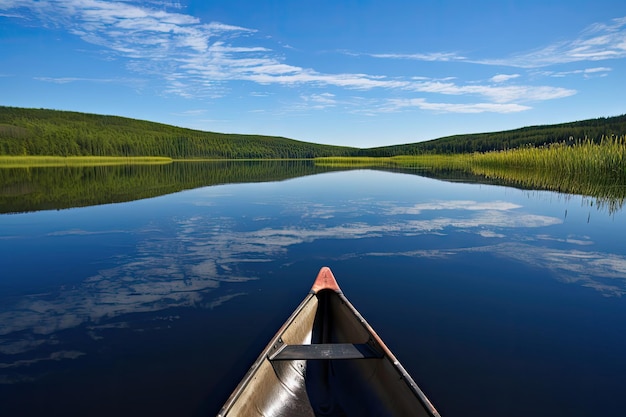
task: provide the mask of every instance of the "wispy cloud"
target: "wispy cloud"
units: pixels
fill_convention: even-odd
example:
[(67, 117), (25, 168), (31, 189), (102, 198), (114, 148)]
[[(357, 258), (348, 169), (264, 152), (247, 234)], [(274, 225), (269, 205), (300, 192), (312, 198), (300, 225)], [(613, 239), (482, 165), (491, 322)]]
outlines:
[[(170, 92), (185, 95), (184, 91), (192, 91), (196, 95), (203, 90), (191, 87), (201, 85), (208, 90), (216, 83), (235, 80), (266, 84), (277, 84), (290, 85), (306, 83), (357, 89), (386, 88), (404, 88), (411, 82), (364, 74), (325, 74), (309, 69), (284, 63), (281, 56), (270, 48), (263, 46), (238, 46), (234, 42), (248, 39), (256, 30), (217, 22), (203, 23), (198, 18), (184, 14), (150, 9), (125, 2), (117, 2), (70, 0), (62, 2), (39, 2), (28, 0), (10, 0), (0, 6), (6, 10), (14, 9), (22, 12), (24, 18), (40, 20), (42, 24), (63, 27), (86, 42), (104, 47), (107, 51), (131, 60), (129, 67), (138, 71), (158, 74), (168, 82)], [(68, 82), (78, 80), (70, 77), (47, 80), (61, 82)]]
[(485, 102), (481, 103), (437, 103), (429, 102), (422, 98), (415, 98), (413, 99), (389, 99), (386, 105), (381, 108), (382, 111), (389, 112), (394, 112), (403, 109), (417, 108), (441, 113), (483, 113), (487, 112), (494, 113), (513, 113), (528, 110), (532, 107), (513, 103), (489, 103)]
[(35, 77), (36, 80), (47, 82), (50, 82), (58, 84), (66, 84), (76, 82), (88, 82), (105, 83), (120, 82), (116, 79), (99, 79), (95, 78), (73, 77)]
[[(407, 90), (422, 93), (452, 96), (475, 96), (487, 101), (478, 101), (466, 103), (436, 102), (429, 101), (425, 98), (389, 98), (380, 110), (387, 112), (394, 112), (406, 108), (417, 108), (437, 112), (466, 113), (513, 113), (528, 110), (532, 107), (524, 103), (530, 103), (567, 97), (577, 94), (576, 90), (559, 87), (519, 85), (500, 85), (505, 81), (503, 77), (497, 80), (498, 84), (458, 84), (451, 81), (426, 81), (414, 82)], [(515, 77), (505, 76), (510, 79)]]
[(313, 105), (320, 108), (333, 107), (337, 104), (336, 103), (335, 95), (330, 93), (322, 93), (320, 94), (314, 94), (307, 96), (300, 96), (304, 101), (313, 103)]
[[(565, 63), (588, 61), (599, 61), (626, 57), (626, 17), (614, 19), (607, 23), (594, 23), (582, 31), (577, 38), (567, 41), (556, 42), (527, 52), (520, 52), (504, 58), (474, 58), (457, 53), (447, 52), (417, 53), (391, 53), (357, 54), (384, 59), (398, 59), (446, 62), (454, 61), (478, 64), (506, 66), (525, 68), (536, 68)], [(498, 80), (496, 75), (492, 81), (499, 82), (508, 80), (508, 78)]]
[(576, 39), (554, 43), (544, 47), (528, 52), (517, 54), (507, 58), (499, 59), (476, 60), (471, 62), (496, 65), (503, 65), (524, 68), (535, 68), (567, 63), (587, 61), (598, 61), (622, 58), (626, 57), (626, 16), (612, 20), (608, 23), (596, 23), (583, 30)]
[(431, 93), (436, 93), (448, 95), (471, 95), (482, 96), (491, 100), (497, 103), (503, 103), (522, 100), (525, 101), (539, 101), (566, 97), (575, 94), (575, 90), (558, 87), (544, 86), (502, 85), (477, 85), (471, 84), (461, 85), (451, 82), (429, 81), (412, 84), (411, 90), (420, 92)]
[(207, 112), (206, 109), (192, 109), (184, 111), (175, 114), (185, 116), (197, 116), (205, 114)]
[(612, 68), (606, 67), (596, 67), (592, 68), (583, 69), (575, 70), (554, 72), (556, 71), (542, 71), (541, 74), (546, 76), (555, 77), (565, 77), (571, 75), (582, 75), (586, 78), (598, 77), (602, 77), (607, 76), (610, 71), (612, 71)]
[(76, 236), (97, 235), (110, 234), (125, 233), (129, 232), (122, 230), (112, 230), (94, 231), (90, 231), (79, 229), (69, 229), (71, 230), (66, 230), (48, 233), (47, 236)]
[(407, 54), (391, 53), (369, 54), (354, 54), (357, 55), (365, 55), (377, 58), (406, 59), (410, 60), (427, 61), (449, 62), (452, 61), (463, 61), (467, 60), (467, 57), (460, 55), (456, 53), (446, 52), (436, 52), (432, 53), (419, 53)]
[[(267, 45), (268, 39), (258, 35), (256, 29), (214, 22), (205, 23), (196, 17), (183, 13), (180, 5), (157, 2), (139, 4), (132, 2), (111, 2), (99, 0), (72, 0), (44, 2), (31, 0), (8, 0), (0, 3), (0, 9), (6, 15), (19, 16), (26, 21), (48, 27), (63, 28), (88, 43), (99, 46), (108, 57), (125, 60), (128, 69), (139, 74), (152, 76), (164, 84), (159, 88), (162, 93), (191, 98), (204, 97), (218, 97), (228, 94), (228, 82), (241, 81), (262, 85), (333, 87), (348, 90), (362, 90), (383, 89), (403, 95), (414, 93), (461, 96), (465, 95), (478, 96), (487, 101), (467, 104), (448, 103), (443, 100), (432, 102), (424, 98), (414, 98), (407, 101), (390, 101), (384, 110), (395, 111), (405, 108), (417, 108), (430, 111), (470, 113), (485, 112), (507, 113), (528, 110), (529, 106), (519, 102), (542, 101), (565, 97), (576, 93), (570, 89), (546, 86), (502, 85), (517, 76), (501, 74), (492, 77), (488, 84), (472, 81), (465, 83), (419, 77), (393, 77), (360, 73), (326, 73), (287, 63), (283, 55)], [(370, 56), (382, 59), (410, 59), (441, 62), (460, 61), (470, 62), (469, 58), (454, 52), (433, 52), (410, 54), (374, 54)], [(322, 109), (334, 105), (335, 98), (324, 93), (302, 96), (302, 102), (315, 109)], [(106, 80), (71, 77), (39, 77), (44, 81), (63, 83), (82, 81), (110, 82)]]

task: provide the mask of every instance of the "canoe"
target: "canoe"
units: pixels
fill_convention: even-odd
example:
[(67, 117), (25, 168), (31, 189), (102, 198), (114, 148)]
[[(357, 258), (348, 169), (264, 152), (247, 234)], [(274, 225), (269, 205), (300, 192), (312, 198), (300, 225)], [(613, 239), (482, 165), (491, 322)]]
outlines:
[(320, 271), (308, 295), (279, 330), (251, 367), (220, 411), (217, 417), (246, 416), (439, 416), (438, 412), (377, 334), (343, 294), (331, 270), (324, 266)]

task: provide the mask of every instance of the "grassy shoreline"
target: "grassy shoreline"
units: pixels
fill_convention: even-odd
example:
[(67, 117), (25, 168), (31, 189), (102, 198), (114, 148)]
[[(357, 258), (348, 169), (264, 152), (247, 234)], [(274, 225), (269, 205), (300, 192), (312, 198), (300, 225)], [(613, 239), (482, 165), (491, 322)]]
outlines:
[(482, 153), (439, 155), (426, 154), (422, 155), (373, 158), (342, 158), (336, 157), (318, 158), (314, 161), (321, 166), (352, 168), (397, 168), (430, 171), (457, 170), (491, 179), (502, 180), (509, 184), (529, 188), (547, 190), (570, 194), (578, 194), (595, 198), (597, 205), (607, 207), (610, 214), (621, 208), (626, 200), (626, 136), (604, 138), (599, 144), (588, 141), (552, 144), (544, 147), (528, 147)]
[(427, 154), (385, 157), (324, 157), (315, 159), (316, 164), (323, 166), (346, 167), (391, 167), (414, 168), (440, 168), (474, 170), (495, 169), (533, 169), (548, 172), (557, 172), (561, 175), (586, 173), (593, 174), (599, 174), (608, 173), (621, 175), (626, 173), (626, 136), (605, 138), (599, 143), (588, 141), (580, 141), (569, 143), (557, 143), (542, 147), (526, 147), (481, 153), (463, 154)]
[(173, 162), (173, 159), (168, 157), (122, 157), (100, 156), (70, 156), (66, 157), (58, 156), (8, 156), (2, 155), (0, 158), (0, 168), (18, 168), (41, 167), (78, 166), (92, 166), (115, 165), (142, 164), (165, 164)]
[(273, 162), (278, 161), (296, 161), (313, 160), (313, 158), (234, 158), (230, 159), (226, 158), (176, 158), (152, 156), (132, 157), (102, 156), (69, 156), (65, 157), (59, 156), (14, 156), (0, 155), (0, 168), (52, 167), (67, 166), (93, 166), (116, 165), (143, 164), (163, 164), (175, 162), (187, 162), (191, 163), (200, 162), (246, 162), (269, 161)]
[[(548, 190), (569, 194), (578, 194), (594, 198), (596, 206), (608, 208), (609, 213), (620, 210), (626, 200), (626, 136), (606, 138), (599, 143), (583, 141), (554, 144), (540, 148), (529, 147), (484, 153), (464, 154), (430, 154), (384, 157), (326, 157), (313, 159), (315, 167), (323, 169), (383, 169), (408, 171), (430, 176), (446, 178), (450, 175), (466, 175), (475, 179), (485, 178), (487, 182), (519, 187), (526, 189)], [(211, 175), (221, 175), (223, 170), (236, 169), (246, 166), (245, 162), (257, 162), (259, 166), (249, 167), (250, 172), (264, 171), (267, 164), (277, 161), (292, 163), (312, 160), (308, 158), (299, 159), (224, 159), (204, 158), (176, 159), (165, 157), (116, 157), (76, 156), (66, 157), (44, 156), (0, 156), (0, 173), (7, 178), (12, 178), (11, 169), (22, 172), (32, 168), (62, 167), (68, 170), (65, 174), (70, 175), (73, 169), (106, 166), (131, 166), (138, 172), (150, 165), (166, 167), (180, 166), (182, 171), (196, 169), (194, 163), (216, 163)], [(23, 184), (17, 187), (10, 181), (4, 185), (9, 195), (17, 195), (32, 186), (31, 180), (23, 179), (15, 183)], [(208, 170), (202, 169), (202, 176), (206, 177)], [(147, 185), (150, 179), (143, 178)]]

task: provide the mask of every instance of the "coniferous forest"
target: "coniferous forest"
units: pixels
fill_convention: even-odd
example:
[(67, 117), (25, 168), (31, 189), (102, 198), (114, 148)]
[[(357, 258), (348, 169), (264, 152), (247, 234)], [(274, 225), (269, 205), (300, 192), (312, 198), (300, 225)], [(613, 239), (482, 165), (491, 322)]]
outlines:
[(69, 156), (162, 156), (177, 159), (265, 159), (312, 158), (328, 156), (384, 156), (483, 152), (529, 146), (541, 146), (555, 142), (564, 143), (587, 139), (592, 142), (600, 141), (603, 137), (620, 136), (626, 134), (626, 115), (551, 125), (533, 126), (507, 131), (452, 136), (409, 144), (364, 149), (311, 143), (280, 137), (205, 132), (152, 122), (121, 117), (42, 109), (30, 109), (0, 106), (0, 155), (14, 156), (25, 155)]
[(430, 154), (446, 154), (484, 152), (494, 151), (524, 147), (539, 147), (554, 143), (572, 143), (588, 140), (594, 143), (599, 143), (603, 137), (619, 137), (626, 134), (626, 114), (615, 117), (598, 118), (560, 124), (532, 126), (512, 130), (496, 132), (458, 135), (450, 136), (417, 143), (373, 148), (362, 150), (360, 156), (386, 156)]
[(29, 109), (0, 106), (0, 155), (97, 156), (164, 156), (176, 159), (205, 158), (209, 159), (304, 158), (350, 155), (356, 151), (352, 148), (315, 144), (279, 137), (215, 133), (182, 128), (163, 124), (120, 117), (41, 109)]

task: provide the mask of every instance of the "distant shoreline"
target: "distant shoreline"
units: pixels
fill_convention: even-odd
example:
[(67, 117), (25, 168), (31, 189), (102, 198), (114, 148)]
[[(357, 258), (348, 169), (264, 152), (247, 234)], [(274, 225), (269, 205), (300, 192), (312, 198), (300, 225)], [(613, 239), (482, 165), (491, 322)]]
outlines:
[(124, 165), (127, 164), (165, 164), (173, 162), (173, 158), (165, 157), (142, 156), (130, 157), (104, 156), (69, 156), (65, 157), (61, 156), (5, 156), (0, 156), (0, 168), (17, 168), (40, 167), (80, 166)]
[(175, 162), (219, 162), (274, 161), (303, 161), (308, 160), (312, 161), (316, 158), (176, 158), (153, 156), (135, 156), (129, 157), (107, 156), (43, 156), (39, 155), (33, 156), (28, 155), (24, 156), (0, 155), (0, 168), (56, 167), (69, 166), (93, 166), (116, 165), (147, 164), (167, 164)]

